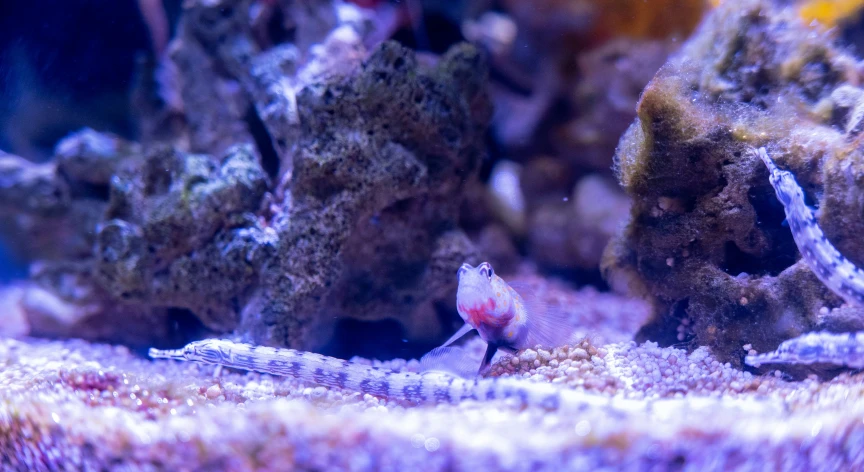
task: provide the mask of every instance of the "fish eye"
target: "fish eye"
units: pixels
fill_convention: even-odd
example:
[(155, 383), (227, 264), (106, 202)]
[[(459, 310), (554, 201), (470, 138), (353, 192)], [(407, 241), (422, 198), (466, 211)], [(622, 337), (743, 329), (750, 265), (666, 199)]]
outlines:
[(486, 262), (484, 262), (479, 266), (481, 275), (486, 276), (486, 277), (491, 279), (493, 277), (494, 273), (492, 268), (490, 264)]

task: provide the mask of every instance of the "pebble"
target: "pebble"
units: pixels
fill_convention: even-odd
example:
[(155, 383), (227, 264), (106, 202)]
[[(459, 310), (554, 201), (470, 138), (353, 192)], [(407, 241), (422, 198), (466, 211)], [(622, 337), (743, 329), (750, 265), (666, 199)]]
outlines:
[(570, 356), (571, 359), (577, 359), (584, 360), (589, 358), (589, 356), (588, 352), (584, 349), (580, 348), (576, 348), (571, 351)]
[(220, 386), (217, 384), (213, 385), (207, 389), (205, 394), (207, 398), (212, 400), (217, 398), (222, 394)]
[(525, 349), (519, 356), (520, 361), (525, 362), (532, 362), (537, 359), (538, 355), (536, 351), (529, 349)]
[[(429, 461), (427, 466), (438, 460), (451, 460), (442, 456), (455, 450), (453, 439), (440, 424), (440, 418), (453, 418), (455, 425), (463, 426), (462, 421), (475, 422), (480, 418), (481, 425), (478, 430), (489, 428), (481, 402), (467, 402), (459, 407), (440, 405), (433, 409), (408, 407), (396, 402), (354, 392), (348, 392), (343, 395), (338, 390), (312, 385), (307, 387), (293, 379), (258, 377), (254, 374), (225, 373), (222, 382), (226, 385), (224, 389), (207, 375), (193, 378), (203, 390), (185, 388), (190, 382), (189, 372), (196, 370), (188, 364), (147, 362), (147, 368), (158, 366), (160, 374), (153, 377), (159, 381), (130, 375), (127, 384), (125, 375), (114, 385), (108, 385), (100, 392), (87, 385), (83, 387), (90, 400), (102, 405), (136, 409), (135, 405), (129, 403), (130, 394), (134, 393), (136, 397), (153, 403), (153, 413), (158, 417), (207, 417), (209, 409), (219, 415), (236, 413), (227, 411), (226, 407), (245, 398), (247, 403), (236, 403), (237, 409), (249, 408), (242, 418), (273, 420), (262, 413), (263, 402), (273, 400), (280, 396), (296, 397), (302, 392), (312, 396), (328, 396), (333, 402), (316, 402), (310, 418), (313, 435), (319, 431), (319, 423), (329, 421), (330, 412), (322, 416), (317, 408), (337, 414), (342, 410), (351, 415), (366, 409), (379, 417), (372, 417), (371, 422), (383, 421), (394, 422), (406, 444), (396, 441), (393, 445), (398, 451), (408, 443), (422, 450), (421, 460)], [(693, 397), (697, 405), (703, 404), (706, 396), (737, 396), (740, 391), (747, 392), (744, 397), (754, 391), (762, 394), (777, 393), (774, 398), (781, 398), (781, 405), (806, 406), (815, 401), (827, 401), (849, 382), (860, 387), (860, 377), (855, 374), (824, 382), (814, 379), (793, 383), (767, 376), (755, 377), (716, 360), (708, 350), (703, 350), (704, 358), (697, 361), (699, 355), (688, 358), (684, 350), (622, 343), (610, 347), (606, 359), (590, 358), (586, 343), (576, 347), (550, 350), (547, 363), (542, 349), (528, 354), (529, 361), (522, 363), (518, 355), (503, 361), (504, 370), (515, 371), (522, 370), (521, 374), (504, 374), (559, 384), (564, 388), (596, 391), (608, 395), (621, 395), (632, 398), (672, 398)], [(598, 430), (607, 436), (607, 423), (595, 422), (594, 410), (583, 412), (587, 417), (556, 416), (546, 413), (540, 414), (527, 409), (506, 418), (515, 418), (522, 424), (532, 427), (539, 417), (543, 428), (559, 428), (558, 421), (572, 429), (577, 424), (590, 421), (591, 434)], [(342, 447), (345, 441), (357, 441), (359, 445), (358, 457), (363, 457), (374, 437), (357, 435), (356, 426), (346, 422), (344, 436), (336, 435), (335, 443), (325, 439), (327, 453), (332, 454), (333, 448)], [(64, 383), (50, 374), (42, 374), (42, 378), (53, 379), (64, 392), (76, 383), (87, 382), (88, 378), (75, 371)], [(290, 402), (274, 401), (274, 405), (288, 412), (301, 411), (302, 402)], [(128, 364), (133, 372), (143, 364), (139, 359), (121, 360), (119, 369)], [(199, 431), (191, 430), (183, 441), (198, 445)], [(541, 429), (534, 435), (541, 438), (559, 432)], [(510, 415), (509, 411), (496, 411), (491, 416), (497, 420), (506, 415)], [(238, 444), (248, 444), (249, 437), (245, 430), (238, 440)], [(191, 424), (186, 421), (169, 421), (171, 427)], [(21, 437), (39, 437), (35, 431), (21, 433)], [(174, 380), (164, 385), (163, 372)], [(792, 445), (797, 448), (802, 441), (796, 435)], [(30, 351), (25, 351), (20, 357), (31, 359)], [(87, 348), (94, 352), (102, 352), (102, 347)], [(361, 398), (368, 402), (347, 405), (343, 402), (360, 402)], [(399, 436), (387, 434), (386, 440), (391, 441)], [(60, 421), (66, 421), (67, 415), (59, 412)], [(244, 385), (238, 381), (253, 378), (262, 380), (250, 380)], [(238, 427), (249, 428), (243, 421), (237, 423)], [(667, 428), (669, 419), (657, 427)], [(273, 434), (273, 430), (261, 430), (262, 434)], [(570, 360), (563, 360), (572, 353), (578, 353)], [(410, 435), (422, 430), (416, 440)], [(211, 446), (218, 449), (225, 447), (223, 443)], [(838, 407), (845, 407), (847, 402), (837, 402)], [(837, 443), (849, 439), (844, 436), (837, 439)], [(178, 388), (164, 389), (165, 385), (174, 385)], [(604, 354), (604, 349), (597, 349), (598, 356)], [(6, 378), (10, 378), (8, 367), (1, 371), (6, 371)], [(19, 365), (19, 369), (32, 369), (28, 366)], [(614, 372), (606, 366), (616, 365)], [(584, 369), (587, 374), (579, 375), (580, 369)], [(426, 417), (427, 413), (437, 415), (431, 418)], [(856, 420), (860, 426), (861, 419), (858, 415)], [(212, 429), (200, 432), (210, 434)], [(200, 393), (209, 400), (204, 402)], [(341, 433), (338, 423), (335, 429)], [(609, 417), (609, 422), (618, 420)], [(112, 356), (110, 362), (116, 362)]]

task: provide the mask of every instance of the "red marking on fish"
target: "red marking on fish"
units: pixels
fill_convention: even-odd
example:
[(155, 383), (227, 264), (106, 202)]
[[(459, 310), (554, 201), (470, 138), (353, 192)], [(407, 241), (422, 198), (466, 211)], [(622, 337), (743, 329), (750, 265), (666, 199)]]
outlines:
[(512, 319), (514, 315), (512, 309), (502, 316), (494, 316), (493, 314), (497, 304), (494, 299), (489, 299), (481, 305), (476, 305), (468, 309), (462, 306), (461, 311), (466, 314), (468, 323), (475, 328), (482, 326), (489, 328), (501, 328), (507, 325)]
[(470, 307), (466, 307), (463, 305), (459, 305), (459, 310), (467, 316), (467, 322), (472, 326), (477, 327), (481, 325), (494, 326), (502, 326), (508, 322), (509, 322), (509, 318), (505, 317), (500, 318), (500, 319), (490, 315), (496, 307), (496, 301), (490, 298), (484, 303)]

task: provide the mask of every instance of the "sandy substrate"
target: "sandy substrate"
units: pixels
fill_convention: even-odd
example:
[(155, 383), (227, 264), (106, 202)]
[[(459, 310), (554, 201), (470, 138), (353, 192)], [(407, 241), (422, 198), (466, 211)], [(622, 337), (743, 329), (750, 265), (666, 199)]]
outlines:
[[(122, 347), (91, 344), (80, 341), (0, 340), (0, 450), (3, 470), (284, 470), (288, 468), (320, 470), (594, 470), (605, 468), (636, 470), (858, 470), (864, 468), (864, 374), (842, 374), (827, 382), (811, 378), (793, 383), (781, 375), (756, 376), (717, 362), (705, 347), (691, 352), (626, 341), (626, 331), (638, 326), (637, 305), (598, 292), (569, 291), (554, 285), (541, 287), (547, 297), (574, 307), (573, 319), (580, 317), (591, 340), (550, 351), (527, 349), (514, 358), (501, 357), (490, 375), (524, 377), (523, 382), (551, 382), (582, 395), (585, 407), (569, 412), (517, 407), (505, 401), (420, 406), (260, 374), (224, 370), (215, 378), (213, 366), (143, 359)], [(374, 362), (398, 370), (417, 370), (417, 361)]]

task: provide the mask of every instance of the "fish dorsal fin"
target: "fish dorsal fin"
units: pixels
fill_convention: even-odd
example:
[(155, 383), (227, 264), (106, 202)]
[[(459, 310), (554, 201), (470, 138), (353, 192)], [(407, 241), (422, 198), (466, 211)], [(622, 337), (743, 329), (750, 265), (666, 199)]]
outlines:
[(518, 348), (533, 348), (537, 345), (550, 348), (571, 344), (575, 340), (571, 338), (576, 330), (569, 314), (560, 308), (551, 305), (541, 300), (534, 289), (528, 284), (516, 282), (509, 284), (522, 298), (527, 310), (527, 318), (526, 322), (527, 332), (524, 345)]
[(421, 372), (442, 372), (464, 378), (471, 378), (476, 376), (479, 363), (471, 358), (466, 351), (462, 348), (454, 346), (442, 346), (432, 350), (420, 359), (420, 368)]

